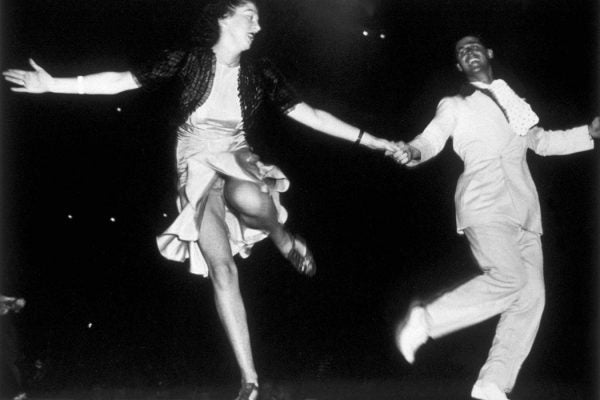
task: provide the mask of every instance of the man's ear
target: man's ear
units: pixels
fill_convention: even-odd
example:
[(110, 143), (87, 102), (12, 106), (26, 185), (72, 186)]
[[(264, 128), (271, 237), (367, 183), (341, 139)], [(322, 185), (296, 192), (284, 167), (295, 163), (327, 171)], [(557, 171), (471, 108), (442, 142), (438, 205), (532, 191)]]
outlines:
[(463, 69), (461, 65), (459, 64), (461, 63), (456, 63), (456, 67), (459, 72), (463, 72)]

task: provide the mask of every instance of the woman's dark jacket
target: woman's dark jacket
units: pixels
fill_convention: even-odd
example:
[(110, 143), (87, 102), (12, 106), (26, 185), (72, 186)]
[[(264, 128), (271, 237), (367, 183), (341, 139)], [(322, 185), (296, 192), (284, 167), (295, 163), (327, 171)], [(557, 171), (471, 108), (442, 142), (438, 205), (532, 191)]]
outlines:
[[(206, 101), (211, 91), (215, 75), (216, 57), (212, 49), (197, 47), (188, 50), (165, 51), (157, 61), (143, 64), (132, 69), (133, 76), (143, 88), (151, 89), (176, 79), (181, 88), (178, 98), (177, 113), (174, 122), (178, 125), (186, 121), (191, 114)], [(250, 133), (257, 119), (257, 113), (265, 100), (270, 101), (280, 112), (287, 113), (300, 101), (295, 91), (285, 80), (283, 76), (268, 59), (251, 60), (243, 56), (240, 62), (240, 69), (238, 89), (245, 132)]]

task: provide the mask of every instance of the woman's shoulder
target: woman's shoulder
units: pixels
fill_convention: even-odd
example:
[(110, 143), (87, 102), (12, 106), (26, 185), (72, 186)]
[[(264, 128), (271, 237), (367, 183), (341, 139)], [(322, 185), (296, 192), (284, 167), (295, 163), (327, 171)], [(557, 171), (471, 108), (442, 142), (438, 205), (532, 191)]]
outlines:
[(214, 55), (212, 49), (198, 46), (193, 46), (179, 45), (161, 49), (159, 52), (163, 57), (183, 59), (187, 58), (206, 59), (211, 59)]
[(256, 72), (263, 72), (271, 70), (276, 69), (275, 65), (269, 57), (265, 56), (256, 56), (248, 55), (244, 54), (242, 57), (241, 64), (243, 68), (250, 69)]
[(189, 52), (197, 55), (204, 56), (214, 56), (214, 51), (209, 47), (199, 46), (195, 45), (197, 46), (183, 47)]
[(199, 46), (191, 46), (189, 47), (185, 47), (178, 50), (184, 52), (192, 57), (199, 59), (211, 59), (216, 56), (215, 55), (212, 49), (210, 48)]

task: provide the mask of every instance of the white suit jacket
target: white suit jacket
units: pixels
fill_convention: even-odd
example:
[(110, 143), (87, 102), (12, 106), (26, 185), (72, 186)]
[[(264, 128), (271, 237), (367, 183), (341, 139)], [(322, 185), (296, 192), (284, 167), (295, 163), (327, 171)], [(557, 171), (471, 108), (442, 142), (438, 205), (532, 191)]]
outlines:
[(459, 95), (442, 99), (439, 104), (435, 116), (422, 133), (409, 143), (421, 151), (421, 160), (410, 162), (411, 167), (431, 159), (443, 149), (447, 140), (452, 137), (454, 150), (464, 162), (464, 170), (458, 181), (455, 196), (457, 230), (460, 234), (467, 227), (495, 221), (511, 221), (532, 232), (542, 233), (540, 206), (537, 192), (526, 161), (526, 153), (528, 148), (540, 155), (563, 155), (593, 149), (594, 144), (586, 125), (563, 131), (547, 131), (537, 127), (532, 128), (525, 136), (519, 136), (513, 131), (501, 110), (493, 100), (478, 90), (466, 97)]

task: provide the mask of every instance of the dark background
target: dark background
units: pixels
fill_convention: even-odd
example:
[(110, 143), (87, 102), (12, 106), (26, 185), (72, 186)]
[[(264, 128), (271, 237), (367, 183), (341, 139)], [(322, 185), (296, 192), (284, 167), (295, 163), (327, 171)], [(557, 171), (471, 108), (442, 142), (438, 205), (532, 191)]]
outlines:
[[(170, 91), (149, 94), (137, 91), (112, 96), (34, 95), (14, 94), (2, 85), (2, 253), (2, 293), (26, 297), (27, 307), (16, 319), (26, 354), (22, 363), (30, 384), (47, 391), (115, 385), (143, 387), (238, 381), (238, 371), (213, 306), (210, 282), (186, 273), (186, 265), (169, 262), (158, 255), (153, 238), (174, 218), (174, 137), (168, 123)], [(423, 349), (415, 367), (409, 370), (393, 347), (392, 327), (414, 297), (427, 297), (478, 272), (465, 242), (455, 231), (453, 193), (462, 164), (450, 147), (424, 167), (407, 172), (379, 154), (321, 135), (275, 115), (267, 115), (261, 149), (264, 158), (277, 163), (291, 179), (292, 187), (282, 200), (290, 212), (289, 227), (307, 237), (320, 266), (316, 277), (309, 280), (293, 272), (268, 240), (257, 245), (251, 258), (239, 262), (257, 366), (264, 379), (355, 379), (420, 377), (474, 380), (490, 346), (496, 319), (431, 343)], [(390, 140), (408, 140), (425, 127), (441, 97), (455, 92), (461, 80), (453, 65), (453, 42), (471, 31), (483, 34), (497, 55), (496, 76), (505, 78), (532, 104), (545, 128), (559, 129), (587, 123), (597, 114), (597, 10), (594, 1), (560, 0), (547, 1), (319, 0), (269, 0), (261, 12), (262, 31), (251, 52), (271, 57), (307, 102)], [(597, 379), (598, 229), (598, 150), (565, 157), (528, 157), (543, 209), (547, 307), (537, 340), (516, 389), (538, 381), (564, 382), (589, 395)], [(2, 0), (2, 68), (26, 68), (30, 56), (54, 76), (71, 76), (109, 70), (122, 70), (184, 39), (203, 2), (195, 0)]]

